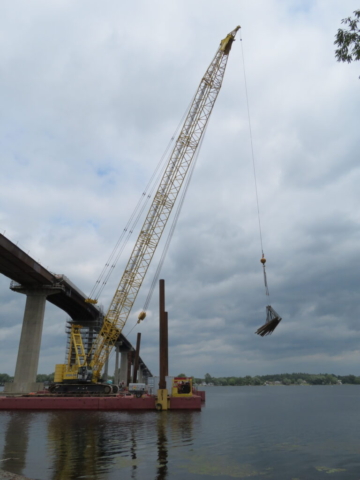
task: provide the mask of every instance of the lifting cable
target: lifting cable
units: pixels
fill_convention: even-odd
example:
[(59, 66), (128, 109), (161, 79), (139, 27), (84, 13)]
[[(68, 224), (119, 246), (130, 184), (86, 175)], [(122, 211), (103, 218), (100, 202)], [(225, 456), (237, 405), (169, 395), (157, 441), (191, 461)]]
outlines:
[[(265, 291), (266, 296), (270, 297), (265, 266), (266, 260), (264, 253), (263, 244), (260, 210), (259, 203), (257, 181), (253, 140), (251, 124), (251, 120), (249, 102), (249, 98), (247, 86), (246, 71), (245, 67), (244, 52), (242, 40), (242, 35), (240, 30), (240, 41), (241, 47), (245, 89), (248, 118), (249, 131), (250, 135), (251, 152), (253, 169), (256, 199), (258, 221), (261, 252), (261, 257), (260, 261), (263, 267), (263, 271)], [(256, 331), (257, 334), (264, 336), (271, 334), (282, 319), (269, 304), (266, 308), (267, 315), (265, 324)]]
[(193, 161), (191, 165), (187, 176), (185, 182), (175, 213), (164, 247), (161, 256), (160, 260), (153, 278), (149, 292), (145, 301), (143, 311), (146, 311), (151, 300), (152, 295), (161, 271), (170, 243), (171, 242), (176, 225), (183, 206), (184, 201), (190, 184), (195, 166), (199, 155), (206, 132), (207, 127), (206, 125), (204, 133), (201, 139)]
[(257, 209), (258, 219), (259, 232), (261, 251), (262, 256), (260, 261), (263, 266), (264, 281), (265, 287), (265, 292), (267, 296), (270, 296), (267, 281), (265, 266), (266, 261), (263, 248), (263, 244), (261, 222), (258, 193), (255, 160), (252, 132), (251, 123), (250, 111), (249, 104), (249, 99), (247, 85), (244, 55), (242, 40), (241, 31), (240, 32), (240, 37), (242, 56), (245, 89), (248, 118), (249, 131), (250, 137), (251, 151), (253, 170), (255, 189)]
[(159, 182), (162, 175), (166, 167), (166, 163), (163, 162), (167, 157), (170, 147), (174, 141), (177, 134), (188, 112), (193, 100), (192, 99), (180, 121), (152, 175), (143, 192), (118, 240), (100, 274), (86, 301), (90, 303), (96, 304), (113, 271), (131, 236), (145, 208), (153, 194), (155, 188)]

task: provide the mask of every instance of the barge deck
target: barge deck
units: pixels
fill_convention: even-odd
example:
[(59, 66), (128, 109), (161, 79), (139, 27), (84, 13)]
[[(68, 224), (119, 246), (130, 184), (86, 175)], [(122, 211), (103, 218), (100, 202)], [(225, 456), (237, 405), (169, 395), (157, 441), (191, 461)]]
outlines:
[[(157, 401), (155, 396), (145, 396), (138, 398), (131, 396), (122, 396), (118, 395), (110, 396), (85, 396), (81, 395), (65, 396), (56, 396), (48, 394), (40, 395), (7, 396), (0, 396), (0, 410), (96, 410), (107, 411), (156, 410), (156, 405)], [(169, 410), (201, 410), (202, 396), (194, 395), (189, 397), (170, 397)]]

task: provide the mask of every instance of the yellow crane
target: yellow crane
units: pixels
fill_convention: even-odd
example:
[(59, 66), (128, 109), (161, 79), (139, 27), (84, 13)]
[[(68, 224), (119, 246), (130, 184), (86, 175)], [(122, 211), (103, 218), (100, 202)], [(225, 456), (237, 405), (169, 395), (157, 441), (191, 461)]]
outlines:
[[(99, 383), (102, 369), (112, 349), (119, 337), (125, 325), (175, 203), (204, 132), (222, 84), (230, 50), (236, 34), (240, 27), (238, 26), (221, 41), (216, 53), (200, 83), (172, 152), (157, 190), (126, 267), (104, 319), (102, 327), (95, 340), (89, 353), (85, 355), (79, 325), (72, 325), (68, 364), (56, 365), (54, 384), (51, 391), (72, 391), (85, 390), (89, 392), (110, 392), (111, 386)], [(71, 360), (73, 350), (77, 361), (71, 365)], [(140, 312), (139, 321), (145, 318), (145, 312)], [(88, 299), (89, 302), (96, 303), (94, 300)]]

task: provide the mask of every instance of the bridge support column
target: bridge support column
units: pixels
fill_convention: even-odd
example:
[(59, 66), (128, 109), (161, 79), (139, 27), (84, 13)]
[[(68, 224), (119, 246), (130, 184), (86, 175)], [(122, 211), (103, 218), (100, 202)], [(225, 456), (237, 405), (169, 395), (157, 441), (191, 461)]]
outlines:
[(114, 380), (114, 384), (117, 385), (118, 385), (120, 380), (119, 377), (119, 361), (120, 347), (119, 343), (116, 343), (115, 348), (115, 361)]
[(108, 374), (109, 360), (109, 356), (106, 360), (104, 367), (104, 372), (102, 377), (105, 382), (109, 381), (108, 380)]
[(144, 370), (143, 368), (142, 372), (141, 377), (142, 375), (142, 383), (146, 383), (144, 384), (148, 385), (148, 378), (149, 378), (148, 374), (148, 370)]
[(7, 393), (26, 393), (43, 389), (43, 383), (37, 383), (36, 380), (40, 351), (46, 300), (47, 296), (62, 291), (58, 288), (44, 287), (31, 289), (19, 286), (12, 287), (13, 290), (27, 295), (20, 341), (14, 379), (14, 383), (6, 383), (4, 391)]
[(126, 349), (122, 349), (121, 352), (120, 372), (119, 377), (119, 381), (120, 383), (124, 383), (124, 385), (127, 385), (128, 369), (128, 354), (129, 350)]

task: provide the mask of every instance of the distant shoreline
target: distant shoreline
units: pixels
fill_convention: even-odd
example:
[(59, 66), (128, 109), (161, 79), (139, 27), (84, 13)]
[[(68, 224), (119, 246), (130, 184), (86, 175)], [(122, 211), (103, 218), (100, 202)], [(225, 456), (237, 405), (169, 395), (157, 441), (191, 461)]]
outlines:
[[(325, 385), (360, 385), (360, 376), (350, 375), (339, 375), (323, 373), (316, 374), (298, 373), (289, 373), (269, 375), (264, 375), (237, 377), (233, 376), (227, 377), (214, 377), (207, 372), (203, 378), (193, 377), (193, 384), (199, 386), (276, 386), (286, 386), (295, 385), (302, 386)], [(53, 374), (48, 375), (42, 374), (37, 375), (37, 381), (49, 383), (53, 381)], [(1, 385), (8, 382), (12, 382), (13, 378), (6, 374), (0, 374), (0, 392), (3, 388)], [(185, 374), (179, 374), (178, 377), (182, 376), (187, 377)]]
[(266, 385), (270, 386), (311, 385), (336, 385), (351, 384), (360, 385), (360, 377), (353, 375), (339, 375), (323, 373), (316, 374), (298, 373), (292, 373), (256, 376), (234, 377), (214, 377), (207, 373), (204, 378), (193, 378), (194, 384), (201, 386), (261, 386)]
[(284, 385), (286, 384), (274, 385), (268, 385), (264, 384), (258, 385), (204, 385), (194, 384), (195, 387), (238, 387), (236, 386), (245, 387), (249, 387), (256, 386), (263, 387), (267, 386), (276, 387), (283, 387), (294, 386), (299, 387), (303, 386), (307, 387), (320, 386), (327, 386), (331, 387), (336, 386), (347, 386), (351, 385), (360, 386), (356, 384), (318, 384), (314, 385), (310, 384), (305, 384), (305, 383), (300, 385), (296, 384)]

